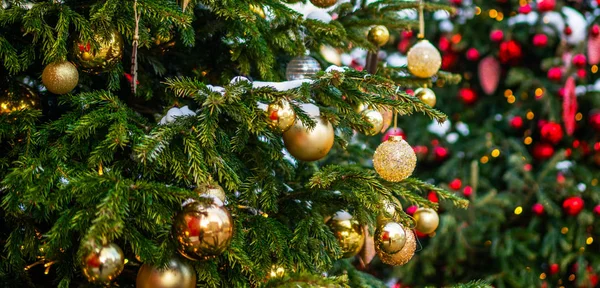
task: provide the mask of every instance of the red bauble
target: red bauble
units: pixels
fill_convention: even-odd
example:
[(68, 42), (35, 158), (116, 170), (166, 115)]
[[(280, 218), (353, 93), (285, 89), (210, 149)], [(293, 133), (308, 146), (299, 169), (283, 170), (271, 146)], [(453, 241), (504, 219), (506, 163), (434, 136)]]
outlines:
[(577, 70), (577, 75), (580, 79), (585, 78), (586, 78), (587, 73), (586, 69), (581, 68)]
[(414, 34), (415, 33), (411, 30), (405, 30), (407, 31), (402, 31), (402, 34), (403, 38), (412, 38)]
[(417, 206), (413, 205), (408, 207), (407, 207), (405, 211), (406, 213), (407, 214), (412, 216), (416, 211), (418, 208)]
[(436, 146), (434, 147), (433, 148), (433, 152), (435, 160), (439, 162), (443, 161), (448, 158), (449, 153), (447, 148), (445, 148), (440, 146)]
[(509, 40), (501, 43), (499, 49), (499, 60), (503, 63), (509, 63), (513, 64), (517, 62), (521, 59), (522, 55), (522, 50), (521, 45), (517, 42), (513, 40)]
[(533, 148), (533, 155), (536, 159), (541, 160), (545, 160), (551, 158), (554, 153), (554, 149), (551, 144), (545, 143), (536, 143)]
[(560, 124), (559, 124), (555, 122), (548, 122), (542, 125), (540, 133), (542, 138), (543, 139), (552, 143), (555, 144), (561, 141), (563, 137), (563, 130)]
[(556, 180), (558, 184), (564, 184), (565, 180), (566, 182), (566, 178), (562, 173), (558, 173), (557, 176)]
[(563, 203), (563, 208), (565, 212), (565, 213), (571, 216), (575, 216), (577, 215), (583, 210), (584, 206), (584, 200), (580, 197), (570, 197), (566, 199), (565, 199)]
[(459, 54), (453, 52), (443, 53), (442, 58), (441, 69), (444, 70), (449, 70), (453, 68), (458, 62), (459, 58)]
[(532, 10), (531, 6), (529, 4), (525, 4), (525, 5), (519, 7), (518, 12), (522, 14), (529, 14)]
[(550, 80), (556, 82), (560, 82), (562, 78), (562, 69), (559, 67), (553, 67), (548, 70), (547, 77)]
[(596, 205), (594, 208), (593, 212), (595, 212), (593, 213), (600, 216), (600, 205)]
[(450, 50), (451, 44), (450, 40), (446, 37), (442, 36), (439, 41), (438, 46), (439, 50), (443, 52)]
[(572, 34), (572, 28), (569, 27), (571, 26), (566, 26), (564, 29), (563, 33), (568, 36)]
[(462, 5), (462, 0), (451, 0), (450, 3), (451, 3), (458, 6), (458, 5)]
[(404, 139), (406, 140), (406, 136), (404, 132), (401, 128), (394, 128), (392, 127), (386, 131), (382, 138), (382, 142), (384, 142), (388, 140), (391, 136), (400, 136)]
[(583, 54), (577, 54), (573, 56), (572, 61), (573, 65), (577, 66), (578, 67), (583, 67), (586, 65), (587, 61), (586, 56)]
[(546, 46), (548, 42), (548, 38), (546, 34), (544, 34), (540, 33), (533, 36), (533, 40), (532, 41), (534, 46), (539, 47), (544, 47)]
[(439, 199), (437, 195), (434, 191), (430, 191), (428, 194), (428, 200), (431, 202), (438, 203), (439, 201)]
[(600, 111), (594, 111), (590, 113), (589, 118), (589, 123), (591, 127), (597, 131), (600, 131)]
[(503, 40), (504, 38), (504, 34), (502, 30), (496, 29), (494, 30), (492, 30), (490, 34), (490, 40), (494, 42), (499, 42)]
[(532, 165), (528, 163), (523, 165), (525, 166), (523, 167), (524, 171), (527, 171), (528, 172), (532, 170)]
[(463, 195), (467, 197), (470, 197), (471, 196), (473, 192), (473, 188), (470, 186), (468, 185), (463, 188)]
[(480, 54), (478, 50), (474, 48), (469, 48), (466, 53), (466, 56), (467, 60), (472, 61), (476, 61), (480, 58)]
[(512, 128), (515, 129), (520, 129), (523, 127), (524, 123), (523, 118), (520, 116), (515, 116), (511, 118), (509, 123)]
[(532, 212), (536, 215), (540, 216), (544, 214), (544, 211), (545, 209), (543, 205), (539, 203), (537, 203), (532, 206)]
[(453, 190), (458, 190), (462, 187), (462, 183), (461, 179), (457, 178), (454, 178), (449, 184), (449, 188)]
[(556, 1), (554, 0), (540, 0), (542, 1), (538, 1), (538, 11), (542, 12), (553, 11), (556, 5)]
[(415, 230), (415, 235), (419, 238), (424, 238), (428, 236), (429, 235), (424, 233), (417, 231), (419, 230)]
[(418, 159), (422, 159), (426, 157), (428, 153), (428, 147), (423, 145), (417, 145), (413, 147), (413, 149), (415, 153), (416, 154)]
[(596, 36), (600, 35), (600, 26), (598, 24), (594, 24), (591, 29), (590, 32), (592, 36)]
[(473, 89), (469, 88), (461, 88), (458, 93), (459, 98), (466, 104), (469, 105), (475, 103), (477, 99), (477, 95), (475, 91)]
[(409, 38), (405, 38), (401, 40), (400, 40), (397, 47), (400, 52), (404, 54), (406, 54), (409, 49), (411, 46), (411, 41)]
[(559, 272), (559, 268), (560, 268), (558, 264), (554, 263), (549, 266), (549, 271), (551, 275), (557, 274)]

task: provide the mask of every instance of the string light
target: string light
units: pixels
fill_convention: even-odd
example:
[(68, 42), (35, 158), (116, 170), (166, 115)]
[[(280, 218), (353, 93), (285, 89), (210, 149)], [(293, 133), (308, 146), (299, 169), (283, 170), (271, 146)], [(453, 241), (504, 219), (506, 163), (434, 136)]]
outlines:
[(500, 154), (500, 153), (499, 149), (494, 149), (491, 154), (493, 158), (494, 157), (495, 158), (499, 156)]
[(505, 97), (509, 97), (509, 96), (513, 95), (513, 93), (511, 89), (508, 89), (504, 91), (504, 95)]
[(524, 140), (524, 144), (526, 145), (528, 145), (532, 144), (532, 137), (528, 137), (530, 136), (526, 137)]
[(480, 7), (476, 6), (475, 9), (475, 15), (480, 15), (482, 11)]
[(523, 212), (523, 208), (520, 206), (519, 206), (515, 208), (514, 213), (514, 214), (519, 215)]
[(516, 97), (512, 96), (514, 95), (509, 95), (511, 96), (508, 96), (507, 101), (509, 104), (513, 104), (516, 100)]
[(535, 116), (535, 115), (532, 111), (528, 111), (526, 115), (526, 117), (528, 120), (532, 120)]
[(498, 12), (498, 14), (496, 18), (497, 21), (502, 21), (504, 18), (504, 14), (502, 12)]
[(592, 186), (597, 186), (598, 182), (598, 179), (594, 178), (591, 182)]
[(544, 90), (541, 88), (537, 88), (535, 91), (535, 95), (536, 99), (538, 99), (542, 97), (544, 93)]
[(575, 275), (573, 274), (571, 274), (568, 279), (570, 281), (574, 281), (575, 279)]
[(539, 277), (540, 280), (542, 280), (546, 279), (546, 274), (545, 273), (541, 273)]
[(489, 158), (488, 156), (484, 156), (482, 157), (481, 157), (480, 161), (483, 165), (484, 164), (488, 163), (489, 159)]
[(587, 245), (591, 245), (592, 244), (594, 240), (593, 241), (593, 237), (589, 236), (591, 237), (589, 237), (586, 239), (586, 243)]
[(579, 113), (577, 113), (575, 117), (576, 121), (581, 121), (583, 117), (583, 115), (580, 111)]
[(561, 233), (563, 234), (567, 234), (569, 230), (569, 228), (568, 227), (564, 227), (561, 229)]
[(594, 74), (598, 72), (598, 67), (597, 65), (593, 65), (591, 68), (591, 72)]
[(491, 18), (495, 18), (499, 15), (498, 14), (497, 10), (493, 9), (492, 8), (489, 12), (490, 19)]

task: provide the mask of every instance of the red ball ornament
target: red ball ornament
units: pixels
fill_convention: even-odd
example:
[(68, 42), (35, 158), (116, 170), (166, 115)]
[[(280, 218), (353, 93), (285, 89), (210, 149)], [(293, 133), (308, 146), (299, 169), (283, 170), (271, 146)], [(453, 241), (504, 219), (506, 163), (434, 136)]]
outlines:
[(586, 69), (581, 68), (577, 70), (577, 75), (580, 79), (585, 78), (586, 78), (587, 74), (587, 73)]
[(446, 37), (442, 36), (439, 41), (438, 46), (439, 50), (443, 52), (448, 52), (446, 51), (450, 50), (451, 45), (451, 41)]
[(402, 37), (405, 38), (412, 38), (414, 34), (415, 33), (411, 30), (405, 30), (407, 31), (402, 31)]
[(573, 65), (577, 66), (578, 67), (583, 67), (586, 65), (587, 61), (586, 56), (583, 54), (577, 54), (573, 56), (572, 61)]
[(453, 52), (443, 53), (442, 58), (441, 69), (444, 70), (449, 70), (456, 66), (456, 63), (457, 65), (459, 59), (459, 55)]
[(455, 178), (449, 183), (449, 187), (450, 189), (458, 191), (462, 186), (462, 182), (461, 179), (457, 178)]
[(528, 172), (532, 170), (532, 165), (528, 163), (523, 165), (525, 166), (523, 167), (524, 171), (527, 171)]
[(448, 149), (440, 146), (437, 146), (433, 147), (433, 152), (435, 160), (439, 162), (443, 161), (447, 159), (449, 154)]
[(570, 26), (566, 26), (564, 29), (563, 33), (568, 36), (572, 34), (572, 28)]
[(545, 143), (536, 143), (533, 148), (533, 155), (536, 159), (541, 160), (545, 160), (551, 158), (554, 153), (554, 149), (551, 144)]
[(555, 122), (547, 122), (542, 126), (540, 134), (541, 134), (542, 139), (543, 139), (552, 143), (555, 144), (561, 141), (563, 137), (563, 130), (560, 124), (559, 124)]
[(513, 64), (517, 62), (521, 59), (522, 55), (522, 50), (521, 45), (517, 42), (513, 40), (509, 40), (501, 43), (499, 49), (499, 60), (503, 63), (509, 63)]
[(426, 157), (428, 153), (428, 147), (423, 145), (416, 145), (418, 146), (414, 146), (413, 149), (415, 153), (416, 154), (418, 159), (422, 159)]
[(388, 140), (391, 136), (400, 136), (404, 139), (406, 139), (406, 136), (404, 132), (401, 128), (395, 128), (391, 127), (393, 128), (388, 129), (382, 138), (382, 142), (384, 142)]
[(400, 40), (397, 47), (399, 52), (400, 51), (402, 54), (406, 54), (408, 50), (411, 46), (411, 42), (409, 38), (405, 38), (401, 40)]
[(549, 271), (551, 275), (557, 274), (559, 272), (559, 268), (560, 268), (558, 264), (554, 263), (549, 266)]
[(416, 205), (412, 205), (412, 206), (407, 207), (405, 211), (406, 213), (407, 214), (411, 216), (414, 215), (414, 214), (418, 208)]
[(477, 95), (475, 91), (473, 89), (469, 88), (461, 88), (458, 93), (459, 98), (466, 104), (469, 105), (475, 103), (477, 99)]
[(600, 26), (598, 24), (594, 24), (591, 29), (590, 32), (592, 36), (596, 36), (600, 35)]
[(476, 61), (480, 58), (480, 54), (478, 50), (474, 48), (469, 48), (466, 53), (466, 56), (467, 60), (472, 61)]
[(564, 184), (566, 180), (566, 178), (562, 173), (558, 173), (557, 176), (556, 180), (558, 184)]
[(565, 199), (563, 203), (563, 208), (565, 212), (565, 213), (571, 216), (575, 216), (577, 215), (583, 210), (584, 206), (584, 200), (580, 197), (570, 197), (566, 199)]
[(496, 29), (494, 30), (492, 30), (490, 34), (490, 40), (494, 42), (499, 42), (503, 40), (504, 38), (504, 34), (502, 30)]
[(430, 202), (437, 203), (439, 202), (439, 199), (437, 195), (434, 191), (430, 191), (428, 194), (428, 199)]
[(515, 116), (511, 118), (509, 123), (512, 128), (517, 130), (522, 128), (524, 124), (524, 121), (522, 117), (520, 116)]
[(527, 4), (524, 5), (519, 7), (518, 12), (522, 14), (529, 14), (532, 10), (532, 9), (531, 5)]
[(452, 0), (449, 2), (457, 6), (462, 5), (462, 0)]
[(560, 82), (562, 78), (562, 69), (559, 67), (553, 67), (548, 70), (547, 77), (550, 80), (556, 82)]
[(554, 0), (540, 0), (542, 1), (538, 1), (538, 11), (542, 12), (553, 11), (556, 5), (556, 1)]
[(464, 187), (462, 192), (465, 197), (470, 197), (473, 193), (473, 188), (470, 186), (468, 185)]
[(596, 205), (594, 208), (593, 212), (595, 213), (593, 214), (600, 216), (600, 205)]
[(533, 36), (533, 45), (537, 47), (544, 47), (546, 46), (548, 42), (548, 38), (546, 34), (541, 34), (541, 33)]
[(544, 210), (545, 210), (544, 206), (540, 203), (537, 203), (532, 206), (532, 211), (535, 215), (540, 216), (544, 214)]

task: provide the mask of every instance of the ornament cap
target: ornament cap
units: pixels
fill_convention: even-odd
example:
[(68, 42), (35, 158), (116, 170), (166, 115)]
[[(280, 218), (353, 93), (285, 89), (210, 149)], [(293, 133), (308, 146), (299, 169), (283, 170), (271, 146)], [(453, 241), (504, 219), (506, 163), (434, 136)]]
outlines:
[(403, 137), (399, 135), (393, 135), (388, 138), (388, 141), (393, 142), (399, 142), (403, 141)]

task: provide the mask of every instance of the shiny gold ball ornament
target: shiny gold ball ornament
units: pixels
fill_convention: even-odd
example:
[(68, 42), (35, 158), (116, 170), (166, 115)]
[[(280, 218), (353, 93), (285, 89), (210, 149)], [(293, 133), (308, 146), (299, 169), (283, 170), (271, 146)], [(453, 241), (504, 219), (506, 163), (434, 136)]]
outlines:
[(288, 81), (297, 80), (308, 79), (314, 77), (320, 70), (321, 72), (321, 67), (318, 61), (312, 57), (308, 56), (300, 56), (296, 57), (289, 62), (286, 68), (286, 77)]
[(362, 112), (363, 116), (370, 125), (371, 123), (371, 128), (365, 131), (365, 134), (369, 136), (373, 136), (378, 134), (382, 130), (384, 123), (383, 115), (377, 110), (371, 109), (367, 109)]
[(378, 214), (377, 219), (377, 225), (384, 225), (389, 222), (396, 222), (400, 221), (400, 216), (397, 209), (402, 210), (402, 205), (398, 199), (394, 197), (391, 201), (386, 198), (381, 202), (382, 207), (382, 211)]
[(423, 87), (425, 88), (418, 88), (413, 94), (423, 102), (431, 107), (434, 107), (436, 103), (436, 95), (431, 89)]
[(173, 235), (178, 244), (178, 251), (185, 257), (191, 260), (202, 260), (211, 258), (221, 254), (228, 248), (231, 242), (233, 234), (233, 221), (231, 216), (224, 206), (213, 203), (208, 204), (198, 201), (194, 201), (184, 206), (183, 210), (176, 217), (173, 226)]
[(310, 0), (311, 3), (315, 6), (321, 8), (328, 8), (334, 5), (339, 1), (337, 0)]
[(374, 154), (373, 160), (373, 164), (376, 171), (383, 179), (393, 182), (399, 182), (411, 176), (415, 168), (417, 159), (414, 150), (407, 142), (403, 140), (401, 136), (391, 136), (388, 140), (379, 145)]
[(172, 258), (168, 263), (166, 269), (162, 269), (148, 264), (143, 264), (138, 272), (136, 280), (136, 288), (196, 288), (196, 273), (193, 268), (189, 265), (176, 258)]
[(89, 42), (76, 41), (73, 48), (74, 62), (81, 67), (83, 71), (88, 72), (95, 73), (107, 71), (117, 65), (122, 59), (124, 47), (124, 42), (122, 36), (114, 27), (106, 36), (99, 33), (94, 35), (94, 40), (98, 43), (99, 47), (95, 50)]
[(316, 126), (311, 130), (301, 122), (298, 118), (290, 129), (283, 133), (283, 138), (284, 144), (288, 152), (297, 159), (303, 161), (315, 161), (321, 159), (327, 155), (333, 146), (334, 142), (334, 129), (330, 122), (320, 116), (313, 119), (316, 122)]
[(416, 238), (414, 232), (406, 227), (404, 227), (404, 231), (406, 236), (406, 241), (403, 247), (399, 252), (392, 254), (387, 253), (380, 249), (377, 250), (377, 254), (383, 263), (394, 266), (407, 264), (406, 263), (413, 257), (416, 250)]
[(432, 209), (428, 208), (419, 208), (414, 214), (413, 216), (415, 220), (416, 224), (416, 230), (422, 233), (427, 234), (434, 233), (437, 228), (439, 224), (439, 217), (436, 211)]
[(353, 218), (350, 214), (344, 211), (338, 212), (326, 223), (333, 232), (334, 235), (337, 239), (343, 253), (343, 258), (349, 258), (358, 254), (362, 248), (365, 240), (363, 229), (359, 222)]
[(377, 250), (380, 250), (388, 254), (394, 254), (400, 251), (404, 246), (406, 242), (407, 238), (405, 231), (403, 226), (398, 223), (394, 222), (387, 222), (389, 223), (380, 226), (376, 229), (374, 237), (376, 245), (375, 246)]
[(419, 41), (408, 51), (407, 58), (407, 64), (409, 72), (417, 77), (424, 78), (429, 78), (435, 75), (439, 70), (441, 66), (441, 56), (439, 51), (427, 40), (424, 39)]
[(73, 64), (67, 61), (63, 61), (59, 62), (55, 62), (47, 65), (44, 69), (42, 75), (42, 82), (49, 92), (60, 95), (71, 92), (78, 84), (79, 76), (77, 69)]
[(97, 245), (90, 245), (86, 249), (88, 250), (82, 260), (82, 271), (89, 282), (96, 283), (105, 283), (115, 279), (123, 270), (125, 262), (125, 258), (123, 252), (119, 246), (113, 243), (101, 246)]
[(201, 197), (206, 197), (215, 198), (219, 200), (223, 203), (224, 203), (226, 199), (226, 195), (225, 192), (221, 186), (215, 183), (205, 183), (207, 184), (202, 184), (197, 187), (194, 191)]
[(378, 47), (384, 46), (389, 40), (390, 36), (388, 29), (385, 26), (381, 25), (377, 25), (375, 26), (369, 30), (367, 38), (369, 41)]
[(268, 105), (267, 111), (268, 123), (271, 128), (276, 130), (280, 132), (284, 132), (291, 128), (294, 124), (296, 120), (296, 114), (294, 110), (290, 104), (288, 100), (282, 98), (277, 101), (272, 103)]

